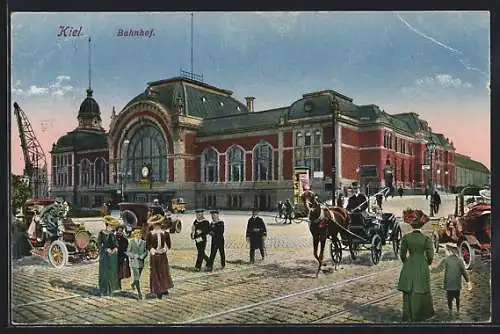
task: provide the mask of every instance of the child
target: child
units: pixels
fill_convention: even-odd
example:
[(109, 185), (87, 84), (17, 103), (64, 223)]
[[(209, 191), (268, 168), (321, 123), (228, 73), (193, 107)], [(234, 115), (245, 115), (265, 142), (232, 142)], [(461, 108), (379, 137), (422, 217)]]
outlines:
[(447, 243), (445, 251), (447, 256), (443, 259), (437, 267), (432, 270), (432, 272), (438, 272), (444, 269), (445, 270), (444, 281), (444, 288), (447, 292), (447, 298), (449, 313), (451, 316), (452, 312), (452, 304), (454, 298), (456, 302), (456, 313), (459, 314), (460, 302), (460, 294), (462, 279), (462, 275), (468, 284), (468, 290), (472, 290), (472, 284), (463, 262), (457, 255), (457, 250), (455, 246)]

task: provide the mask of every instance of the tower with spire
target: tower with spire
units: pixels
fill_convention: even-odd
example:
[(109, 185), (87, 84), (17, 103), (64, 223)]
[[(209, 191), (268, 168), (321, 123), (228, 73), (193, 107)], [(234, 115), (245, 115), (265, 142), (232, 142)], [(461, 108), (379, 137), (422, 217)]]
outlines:
[(91, 39), (90, 36), (88, 40), (89, 44), (89, 71), (88, 75), (89, 83), (87, 91), (87, 96), (81, 104), (79, 110), (77, 120), (78, 118), (78, 129), (85, 130), (89, 130), (104, 131), (102, 125), (102, 121), (101, 117), (100, 108), (98, 104), (93, 97), (93, 91), (91, 87)]

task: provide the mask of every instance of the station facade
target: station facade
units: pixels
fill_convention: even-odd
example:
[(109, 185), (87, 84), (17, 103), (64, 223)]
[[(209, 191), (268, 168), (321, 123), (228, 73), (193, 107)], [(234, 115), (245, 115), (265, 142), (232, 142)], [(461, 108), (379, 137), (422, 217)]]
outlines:
[[(148, 83), (145, 91), (134, 98), (117, 114), (113, 109), (109, 132), (102, 128), (99, 107), (90, 90), (79, 111), (77, 128), (54, 143), (52, 151), (52, 172), (51, 195), (62, 197), (81, 206), (97, 206), (108, 200), (119, 202), (123, 196), (126, 201), (149, 202), (156, 197), (165, 203), (176, 197), (184, 197), (189, 208), (197, 207), (229, 209), (247, 209), (255, 205), (264, 210), (275, 208), (277, 201), (292, 198), (294, 166), (309, 167), (313, 191), (326, 198), (331, 194), (333, 149), (336, 156), (337, 185), (347, 188), (351, 183), (360, 179), (359, 171), (365, 166), (375, 166), (376, 173), (365, 184), (373, 189), (381, 188), (390, 179), (394, 185), (422, 193), (431, 176), (434, 184), (441, 189), (451, 188), (456, 184), (455, 149), (452, 142), (441, 134), (433, 133), (427, 122), (414, 113), (390, 115), (375, 105), (356, 105), (351, 98), (332, 90), (306, 93), (289, 106), (270, 110), (254, 111), (255, 98), (247, 96), (245, 104), (233, 98), (232, 92), (183, 77)], [(424, 169), (426, 148), (429, 141), (436, 143), (431, 171)], [(332, 135), (334, 130), (336, 140), (332, 151)]]

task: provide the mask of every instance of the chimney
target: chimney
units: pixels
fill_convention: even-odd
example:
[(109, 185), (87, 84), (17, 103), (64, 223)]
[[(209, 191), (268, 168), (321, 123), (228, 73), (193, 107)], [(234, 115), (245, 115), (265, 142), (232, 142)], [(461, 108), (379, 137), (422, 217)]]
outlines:
[(249, 112), (253, 112), (254, 110), (254, 103), (255, 97), (245, 97), (247, 107)]

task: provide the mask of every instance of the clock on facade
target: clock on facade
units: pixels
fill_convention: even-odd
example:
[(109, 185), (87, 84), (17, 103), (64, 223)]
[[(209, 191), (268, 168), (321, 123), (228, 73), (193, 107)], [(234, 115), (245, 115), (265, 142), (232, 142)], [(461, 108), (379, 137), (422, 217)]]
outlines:
[(150, 171), (148, 166), (144, 166), (141, 171), (142, 176), (145, 178), (149, 177)]

